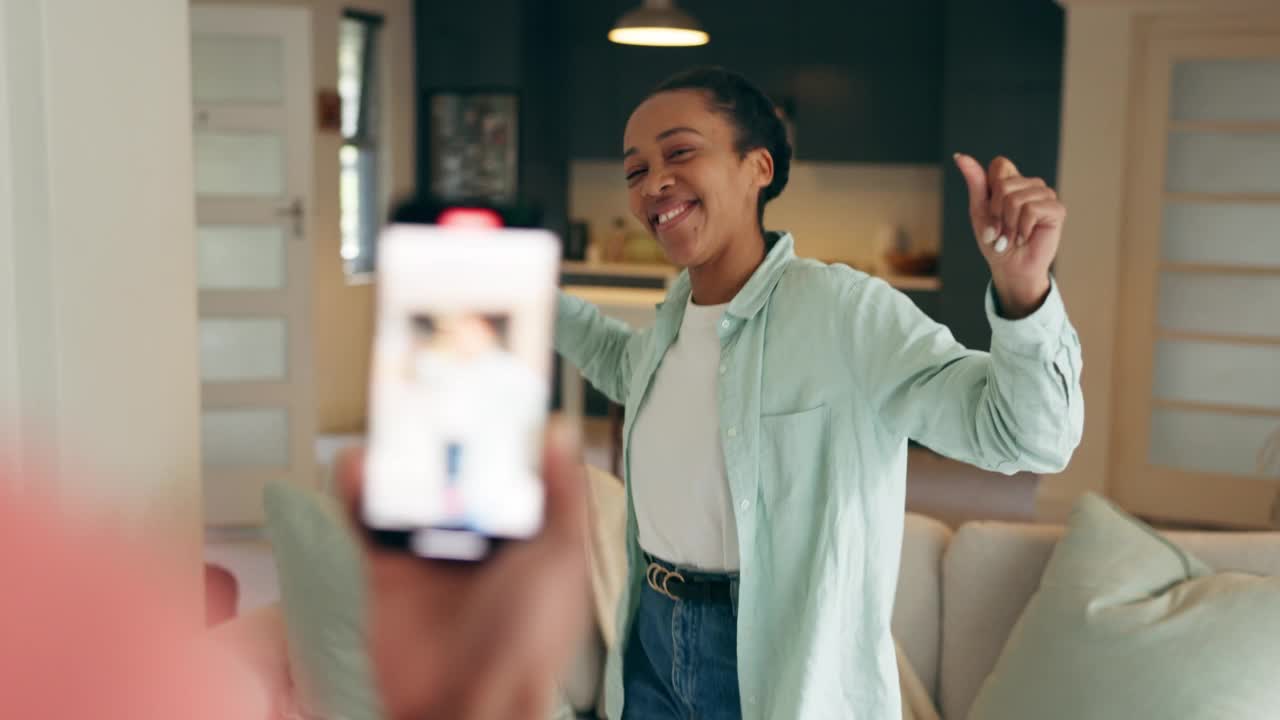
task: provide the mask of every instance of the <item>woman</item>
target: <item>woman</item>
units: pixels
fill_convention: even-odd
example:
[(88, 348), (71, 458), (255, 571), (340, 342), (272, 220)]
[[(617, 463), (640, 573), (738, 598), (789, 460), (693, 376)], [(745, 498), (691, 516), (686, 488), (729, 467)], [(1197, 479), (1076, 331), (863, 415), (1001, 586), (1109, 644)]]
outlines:
[(569, 296), (561, 296), (555, 345), (598, 389), (627, 408), (624, 459), (628, 489), (629, 591), (621, 603), (619, 636), (628, 640), (609, 666), (609, 716), (628, 718), (893, 718), (900, 713), (891, 619), (903, 523), (907, 438), (913, 438), (943, 454), (992, 470), (1052, 472), (1064, 467), (1079, 440), (1082, 423), (1079, 346), (1049, 274), (1066, 211), (1042, 180), (1021, 177), (1012, 163), (1000, 157), (986, 170), (971, 157), (955, 156), (970, 191), (972, 225), (993, 276), (985, 304), (993, 334), (991, 354), (967, 350), (890, 286), (856, 271), (795, 258), (790, 235), (763, 231), (763, 209), (786, 186), (791, 151), (772, 102), (745, 79), (719, 69), (697, 69), (667, 80), (635, 109), (625, 129), (623, 162), (632, 212), (683, 271), (674, 282), (651, 330), (636, 332)]

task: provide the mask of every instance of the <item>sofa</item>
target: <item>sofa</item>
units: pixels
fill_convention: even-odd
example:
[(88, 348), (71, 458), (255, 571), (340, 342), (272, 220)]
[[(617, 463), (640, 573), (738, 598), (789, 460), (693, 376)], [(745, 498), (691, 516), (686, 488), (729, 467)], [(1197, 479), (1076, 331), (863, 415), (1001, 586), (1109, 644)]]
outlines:
[[(907, 513), (893, 625), (893, 632), (944, 720), (964, 720), (983, 683), (996, 662), (1015, 623), (1038, 586), (1040, 577), (1063, 530), (1060, 526), (986, 522), (968, 523), (954, 532), (934, 519)], [(1237, 570), (1263, 575), (1280, 575), (1280, 533), (1198, 532), (1178, 531), (1161, 534), (1218, 570)]]
[[(917, 720), (935, 717), (934, 709), (943, 720), (964, 720), (1040, 581), (1064, 529), (1060, 526), (988, 522), (967, 523), (954, 531), (933, 518), (907, 512), (892, 630), (898, 644), (904, 703)], [(626, 574), (623, 532), (626, 513), (623, 484), (606, 472), (589, 467), (587, 489), (590, 523), (588, 538), (595, 632), (586, 635), (581, 653), (562, 681), (560, 703), (550, 716), (556, 719), (595, 717), (600, 706), (605, 647), (618, 642), (612, 624)], [(274, 537), (298, 540), (289, 556), (296, 572), (312, 571), (316, 578), (348, 589), (357, 583), (348, 576), (358, 572), (355, 549), (338, 511), (298, 490), (291, 513), (272, 513)], [(1175, 531), (1160, 534), (1216, 571), (1236, 570), (1255, 575), (1280, 577), (1280, 533), (1201, 532)], [(293, 693), (295, 670), (286, 655), (281, 608), (273, 607), (220, 626), (217, 632), (235, 645), (248, 647), (248, 654), (267, 686), (281, 693)], [(359, 615), (358, 603), (339, 597), (294, 617), (303, 636), (315, 635), (342, 657), (348, 641), (358, 642), (358, 633), (337, 638), (332, 625)], [(1135, 536), (1105, 532), (1091, 536), (1126, 548)], [(309, 598), (310, 586), (294, 582), (298, 596)], [(1151, 538), (1151, 530), (1138, 530), (1140, 538)], [(1105, 555), (1112, 545), (1098, 545)], [(1275, 686), (1263, 672), (1266, 687)]]
[[(998, 522), (971, 522), (954, 531), (935, 519), (907, 512), (892, 631), (904, 655), (943, 720), (965, 720), (982, 684), (996, 663), (1013, 628), (1036, 589), (1046, 565), (1064, 529), (1060, 526)], [(1263, 575), (1280, 575), (1280, 533), (1197, 532), (1182, 531), (1163, 533), (1166, 537), (1219, 570), (1233, 569)], [(603, 652), (597, 635), (576, 663), (566, 686), (568, 703), (579, 708), (579, 718), (594, 715), (582, 712), (602, 678)], [(563, 718), (575, 716), (567, 707)]]

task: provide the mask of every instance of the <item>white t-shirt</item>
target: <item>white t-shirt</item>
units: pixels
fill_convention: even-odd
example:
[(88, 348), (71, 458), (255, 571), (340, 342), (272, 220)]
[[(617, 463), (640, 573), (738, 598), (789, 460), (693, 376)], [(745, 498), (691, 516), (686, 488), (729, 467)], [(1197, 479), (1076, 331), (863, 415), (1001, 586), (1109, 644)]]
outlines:
[(719, 429), (718, 394), (721, 343), (716, 328), (728, 305), (698, 306), (689, 301), (676, 341), (669, 348), (655, 376), (643, 409), (635, 420), (630, 454), (633, 492), (641, 547), (651, 554), (678, 565), (706, 571), (733, 572), (739, 568), (739, 548)]

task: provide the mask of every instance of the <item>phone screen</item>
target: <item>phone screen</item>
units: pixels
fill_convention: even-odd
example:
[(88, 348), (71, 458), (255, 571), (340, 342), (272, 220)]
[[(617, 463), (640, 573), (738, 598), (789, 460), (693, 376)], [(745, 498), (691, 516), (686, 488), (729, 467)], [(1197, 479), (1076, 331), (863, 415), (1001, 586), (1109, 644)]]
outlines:
[(363, 506), (364, 522), (382, 539), (427, 557), (474, 560), (485, 556), (493, 539), (525, 539), (540, 531), (544, 502), (540, 469), (542, 438), (549, 405), (552, 327), (560, 250), (558, 238), (544, 230), (397, 224), (387, 228), (380, 241), (378, 260), (378, 309), (371, 374), (370, 421)]

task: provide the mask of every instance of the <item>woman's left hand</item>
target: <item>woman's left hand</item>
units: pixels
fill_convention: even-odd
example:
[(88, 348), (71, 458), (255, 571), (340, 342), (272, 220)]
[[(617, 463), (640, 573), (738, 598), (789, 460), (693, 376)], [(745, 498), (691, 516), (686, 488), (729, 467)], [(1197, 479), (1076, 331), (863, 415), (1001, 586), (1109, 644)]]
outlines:
[(1066, 208), (1058, 199), (1056, 192), (1041, 179), (1023, 177), (1013, 163), (1003, 156), (995, 158), (987, 170), (972, 156), (957, 154), (954, 159), (968, 186), (971, 223), (982, 253), (989, 264), (1002, 315), (1012, 319), (1025, 317), (1038, 309), (1048, 295), (1050, 287), (1049, 270), (1057, 252), (1066, 215)]

